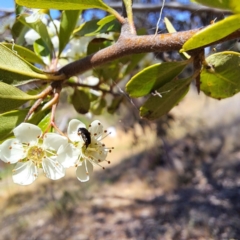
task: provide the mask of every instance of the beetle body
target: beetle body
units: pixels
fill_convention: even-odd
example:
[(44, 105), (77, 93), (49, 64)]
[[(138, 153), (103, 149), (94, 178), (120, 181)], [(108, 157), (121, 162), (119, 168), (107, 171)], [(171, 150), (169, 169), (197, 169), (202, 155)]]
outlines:
[(79, 128), (78, 131), (78, 135), (82, 135), (81, 136), (85, 144), (86, 148), (90, 145), (88, 144), (91, 144), (91, 135), (89, 131), (85, 128)]

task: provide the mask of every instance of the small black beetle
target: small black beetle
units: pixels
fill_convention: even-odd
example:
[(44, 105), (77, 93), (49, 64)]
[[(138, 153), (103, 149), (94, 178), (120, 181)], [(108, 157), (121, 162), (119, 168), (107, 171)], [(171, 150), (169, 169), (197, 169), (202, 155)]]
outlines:
[(91, 135), (89, 131), (85, 128), (79, 128), (78, 131), (78, 135), (81, 135), (86, 147), (86, 149), (89, 145), (90, 143), (91, 145)]

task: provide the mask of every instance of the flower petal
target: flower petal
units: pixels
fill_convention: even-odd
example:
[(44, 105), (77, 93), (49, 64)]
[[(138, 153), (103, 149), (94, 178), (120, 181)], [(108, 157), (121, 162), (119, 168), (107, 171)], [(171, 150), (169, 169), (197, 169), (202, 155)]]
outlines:
[(103, 127), (100, 121), (98, 120), (96, 120), (92, 122), (88, 130), (91, 134), (91, 136), (95, 138), (96, 139), (97, 139), (102, 136), (103, 132)]
[(93, 171), (93, 167), (92, 163), (89, 163), (91, 162), (84, 160), (86, 161), (83, 161), (82, 165), (77, 167), (76, 174), (77, 177), (79, 181), (84, 182), (88, 181), (90, 179), (90, 175), (91, 175)]
[(30, 16), (25, 17), (25, 21), (28, 23), (32, 23), (36, 22), (40, 20), (41, 14), (39, 12), (40, 9), (37, 9), (33, 10), (32, 14), (28, 15)]
[(58, 150), (61, 145), (66, 145), (68, 143), (68, 139), (65, 137), (55, 133), (46, 133), (44, 136), (43, 144), (43, 148), (46, 149), (52, 149), (56, 151)]
[(40, 37), (40, 35), (34, 30), (32, 29), (30, 30), (26, 33), (24, 37), (26, 42), (27, 42), (28, 45), (33, 45), (36, 40), (42, 37)]
[(29, 123), (22, 123), (14, 129), (13, 132), (15, 136), (20, 142), (25, 143), (36, 143), (38, 142), (38, 138), (40, 137), (42, 133), (41, 129), (37, 126)]
[(21, 162), (17, 163), (14, 170), (13, 169), (13, 174), (12, 179), (13, 177), (13, 182), (22, 185), (28, 185), (32, 183), (37, 178), (38, 174), (37, 168), (32, 161), (27, 161), (29, 162)]
[(73, 142), (77, 142), (82, 141), (82, 137), (78, 135), (78, 129), (81, 128), (86, 128), (85, 124), (84, 124), (80, 121), (76, 119), (72, 119), (69, 123), (67, 131), (69, 139)]
[(82, 153), (80, 149), (73, 146), (75, 145), (71, 144), (65, 144), (67, 145), (62, 145), (59, 149), (57, 153), (57, 161), (61, 164), (62, 164), (64, 168), (68, 168), (72, 166), (75, 166), (78, 159)]
[(45, 158), (42, 162), (42, 166), (44, 171), (46, 175), (46, 177), (51, 178), (49, 179), (56, 180), (62, 178), (65, 174), (65, 170), (63, 166), (59, 163), (57, 161), (53, 160), (50, 158)]
[(1, 144), (0, 149), (0, 159), (5, 162), (13, 164), (26, 157), (26, 152), (24, 152), (24, 149), (22, 143), (21, 143), (16, 139), (8, 139)]
[(87, 151), (85, 153), (86, 156), (90, 158), (92, 158), (98, 162), (104, 161), (106, 158), (108, 153), (109, 152), (105, 151), (104, 147), (100, 146), (98, 146), (93, 150), (89, 149), (91, 148), (87, 149)]

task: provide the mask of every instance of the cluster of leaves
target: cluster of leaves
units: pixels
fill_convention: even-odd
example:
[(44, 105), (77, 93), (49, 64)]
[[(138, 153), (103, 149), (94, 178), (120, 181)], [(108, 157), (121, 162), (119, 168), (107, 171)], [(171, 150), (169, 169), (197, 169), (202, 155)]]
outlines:
[[(119, 58), (105, 64), (103, 58), (101, 67), (92, 69), (91, 74), (99, 80), (93, 85), (86, 81), (82, 82), (69, 72), (67, 76), (56, 69), (80, 58), (88, 57), (97, 52), (108, 48), (115, 44), (121, 35), (121, 26), (126, 20), (134, 30), (133, 17), (130, 0), (124, 0), (127, 20), (106, 4), (100, 0), (71, 0), (67, 1), (61, 0), (43, 0), (39, 1), (23, 0), (17, 0), (16, 11), (17, 18), (12, 28), (12, 34), (15, 39), (15, 43), (0, 43), (0, 60), (0, 142), (11, 136), (12, 129), (25, 120), (40, 126), (44, 132), (50, 122), (50, 109), (57, 101), (51, 102), (54, 97), (56, 82), (60, 92), (65, 88), (73, 88), (70, 99), (75, 109), (82, 114), (90, 112), (96, 115), (102, 113), (104, 108), (113, 114), (124, 100), (123, 96), (114, 90), (114, 86), (129, 77), (146, 55), (144, 52)], [(199, 31), (183, 45), (180, 53), (184, 59), (184, 61), (159, 63), (149, 66), (132, 76), (126, 86), (126, 91), (132, 99), (142, 97), (147, 98), (140, 107), (140, 116), (152, 120), (158, 119), (169, 111), (184, 98), (193, 79), (198, 79), (198, 88), (208, 96), (218, 99), (227, 98), (232, 96), (240, 91), (240, 84), (238, 78), (240, 55), (236, 52), (226, 52), (216, 53), (206, 58), (197, 56), (199, 52), (195, 49), (201, 49), (225, 37), (239, 29), (240, 17), (240, 11), (238, 0), (227, 0), (217, 1), (197, 0), (198, 3), (223, 9), (230, 9), (234, 14), (220, 21), (213, 23)], [(56, 48), (53, 43), (46, 24), (42, 21), (40, 17), (33, 21), (28, 20), (29, 15), (24, 13), (22, 6), (41, 9), (62, 9), (59, 29), (52, 19), (48, 10), (44, 12), (48, 17), (48, 22), (52, 22), (59, 43)], [(96, 19), (86, 22), (80, 22), (82, 10), (96, 8), (106, 11), (111, 14), (102, 19)], [(29, 47), (23, 47), (25, 41), (24, 36), (32, 28), (40, 37)], [(179, 77), (186, 66), (199, 60), (201, 65), (197, 67), (192, 75), (186, 78)], [(32, 82), (38, 83), (38, 89), (28, 90), (22, 86)], [(166, 27), (171, 34), (175, 30), (169, 21), (165, 19)], [(70, 56), (66, 54), (68, 50), (73, 51), (74, 46), (77, 50)], [(46, 86), (52, 86), (46, 94)], [(85, 49), (78, 47), (85, 44)], [(34, 102), (39, 104), (33, 108)], [(190, 50), (191, 56), (186, 53)], [(75, 47), (73, 43), (75, 39)]]

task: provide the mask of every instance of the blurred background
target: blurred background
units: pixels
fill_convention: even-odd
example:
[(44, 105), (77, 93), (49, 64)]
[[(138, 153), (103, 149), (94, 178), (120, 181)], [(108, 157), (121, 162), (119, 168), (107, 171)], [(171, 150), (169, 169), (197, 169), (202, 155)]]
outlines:
[[(240, 121), (240, 95), (220, 101), (208, 98), (203, 93), (197, 94), (194, 84), (184, 100), (167, 115), (154, 123), (139, 118), (136, 102), (125, 94), (124, 85), (117, 88), (126, 102), (113, 116), (106, 112), (97, 118), (113, 133), (105, 139), (105, 145), (116, 149), (107, 157), (111, 164), (104, 170), (95, 166), (94, 173), (89, 182), (83, 184), (76, 179), (74, 169), (69, 169), (64, 179), (56, 181), (47, 180), (42, 173), (32, 185), (23, 187), (13, 184), (11, 176), (12, 166), (0, 162), (0, 239), (37, 240), (67, 239), (74, 240), (94, 240), (131, 239), (135, 240), (202, 239), (240, 239), (240, 131), (239, 127)], [(178, 32), (207, 25), (214, 19), (220, 20), (230, 13), (191, 4), (188, 0), (167, 1), (161, 18), (168, 17)], [(147, 33), (154, 34), (162, 1), (152, 0), (134, 1), (133, 8), (137, 29), (144, 27)], [(14, 8), (14, 1), (0, 1), (0, 41), (11, 40), (11, 24), (15, 21)], [(58, 109), (58, 125), (65, 130), (69, 119), (79, 117), (73, 107), (69, 107), (63, 97)], [(179, 59), (177, 51), (167, 53), (155, 53), (148, 56), (148, 61)], [(231, 50), (238, 51), (238, 42), (232, 41), (219, 45), (213, 46), (214, 51)], [(102, 10), (88, 10), (83, 13), (85, 21), (106, 16)], [(121, 12), (120, 1), (105, 1)], [(160, 21), (158, 33), (167, 32), (163, 21)], [(59, 11), (52, 11), (52, 16), (57, 19), (60, 15)], [(211, 54), (212, 48), (207, 48), (206, 55)], [(192, 69), (187, 69), (186, 73)]]

